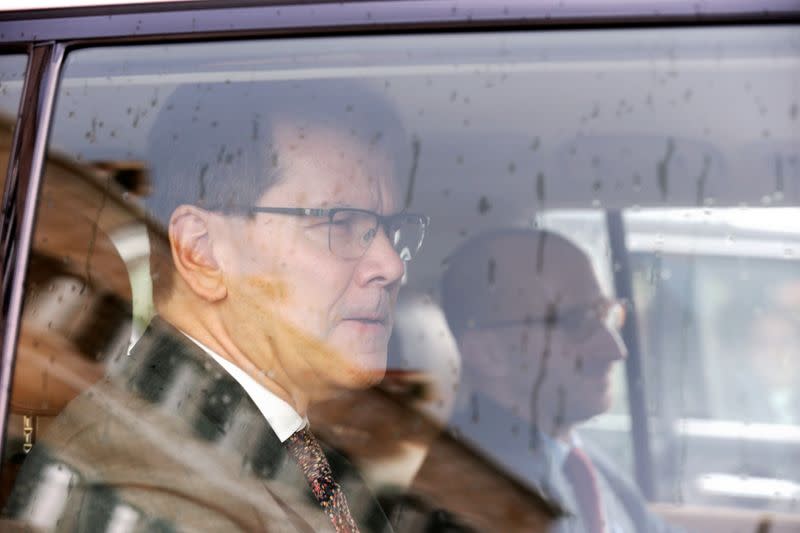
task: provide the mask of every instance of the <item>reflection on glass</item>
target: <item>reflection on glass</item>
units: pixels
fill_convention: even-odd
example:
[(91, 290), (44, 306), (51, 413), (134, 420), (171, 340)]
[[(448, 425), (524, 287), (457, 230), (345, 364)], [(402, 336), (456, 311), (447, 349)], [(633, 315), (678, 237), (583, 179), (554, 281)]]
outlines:
[(29, 442), (8, 440), (23, 468), (4, 504), (8, 518), (57, 529), (263, 530), (279, 524), (298, 529), (433, 530), (687, 530), (728, 532), (733, 524), (757, 527), (766, 508), (780, 527), (797, 525), (798, 423), (793, 394), (796, 299), (798, 164), (796, 27), (745, 27), (289, 39), (83, 49), (69, 55), (59, 95), (30, 266), (12, 407)]

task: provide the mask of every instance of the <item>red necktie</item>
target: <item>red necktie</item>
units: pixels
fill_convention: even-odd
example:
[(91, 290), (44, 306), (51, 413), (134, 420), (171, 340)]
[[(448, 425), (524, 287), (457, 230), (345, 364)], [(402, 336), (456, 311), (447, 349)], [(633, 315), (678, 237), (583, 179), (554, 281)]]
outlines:
[(587, 533), (603, 533), (605, 529), (605, 519), (602, 507), (597, 475), (589, 457), (579, 448), (573, 447), (567, 457), (564, 467), (564, 472), (573, 489), (578, 505), (581, 518)]
[(332, 523), (337, 533), (358, 533), (358, 528), (351, 515), (345, 496), (338, 483), (334, 480), (330, 465), (318, 441), (307, 428), (303, 428), (291, 435), (284, 444), (301, 469), (307, 480), (314, 496)]

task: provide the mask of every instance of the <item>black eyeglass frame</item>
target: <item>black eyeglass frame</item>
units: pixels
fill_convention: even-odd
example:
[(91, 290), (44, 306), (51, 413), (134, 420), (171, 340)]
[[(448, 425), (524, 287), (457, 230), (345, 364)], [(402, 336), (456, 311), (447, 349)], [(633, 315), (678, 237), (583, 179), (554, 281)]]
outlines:
[[(564, 313), (559, 314), (556, 310), (548, 310), (548, 312), (544, 317), (538, 318), (527, 316), (522, 319), (511, 319), (490, 321), (486, 321), (476, 324), (468, 325), (468, 328), (476, 330), (485, 329), (493, 329), (522, 326), (529, 327), (534, 325), (543, 324), (548, 328), (555, 328), (562, 324), (564, 317), (581, 310), (581, 308), (573, 308)], [(622, 324), (624, 324), (626, 311), (628, 308), (627, 300), (623, 299), (612, 298), (607, 301), (607, 308), (603, 311), (609, 315), (613, 309), (618, 308), (623, 311)], [(576, 341), (582, 341), (589, 337), (594, 330), (585, 335), (577, 335), (571, 334)], [(604, 324), (608, 317), (601, 318), (596, 316), (595, 321), (599, 324)]]
[[(418, 241), (414, 250), (409, 250), (410, 257), (405, 260), (411, 260), (420, 249), (424, 240), (427, 228), (430, 223), (430, 218), (426, 215), (402, 212), (391, 215), (382, 215), (373, 211), (359, 208), (342, 207), (338, 208), (271, 207), (266, 206), (224, 206), (217, 209), (227, 213), (238, 213), (252, 215), (259, 213), (276, 214), (304, 217), (328, 217), (328, 222), (332, 224), (336, 215), (342, 212), (360, 213), (375, 217), (378, 227), (382, 227), (389, 238), (398, 227), (395, 221), (415, 219), (420, 226), (420, 233)], [(335, 255), (331, 241), (331, 232), (328, 231), (328, 249)], [(362, 256), (370, 246), (364, 247), (361, 254), (350, 259), (355, 259)]]

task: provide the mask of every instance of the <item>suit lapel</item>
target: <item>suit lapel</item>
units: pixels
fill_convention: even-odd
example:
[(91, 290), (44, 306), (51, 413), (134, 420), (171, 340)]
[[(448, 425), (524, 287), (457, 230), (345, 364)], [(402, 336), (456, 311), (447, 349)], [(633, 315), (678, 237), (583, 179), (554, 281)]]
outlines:
[(641, 494), (631, 481), (625, 478), (613, 464), (600, 451), (593, 447), (585, 446), (599, 475), (600, 481), (606, 488), (606, 507), (618, 521), (624, 521), (623, 527), (624, 531), (650, 531), (655, 530), (646, 511), (646, 504)]
[(309, 486), (298, 466), (287, 454), (281, 442), (247, 393), (222, 367), (187, 337), (163, 320), (156, 317), (133, 348), (128, 359), (113, 378), (169, 416), (180, 420), (175, 422), (190, 427), (194, 438), (212, 445), (225, 455), (234, 458), (240, 466), (241, 474), (261, 479), (263, 485), (288, 513), (298, 515), (294, 510), (303, 509), (297, 518), (306, 522), (315, 531), (330, 530), (330, 523), (314, 499)]
[[(459, 411), (454, 416), (453, 423), (458, 429), (462, 436), (474, 441), (481, 452), (490, 454), (496, 462), (511, 476), (518, 476), (528, 485), (534, 487), (564, 514), (556, 520), (551, 528), (553, 533), (580, 533), (585, 530), (580, 517), (576, 513), (577, 503), (571, 487), (563, 472), (562, 464), (556, 464), (553, 454), (552, 445), (547, 443), (542, 434), (532, 425), (487, 396), (475, 394), (469, 398), (470, 412)], [(461, 406), (468, 404), (462, 397)]]
[[(179, 418), (192, 429), (195, 438), (215, 445), (223, 453), (240, 461), (242, 472), (261, 479), (265, 487), (283, 506), (288, 515), (295, 509), (303, 509), (302, 518), (315, 531), (331, 530), (330, 521), (318, 505), (302, 472), (246, 391), (215, 361), (191, 340), (162, 319), (156, 317), (131, 351), (131, 355), (113, 379), (123, 380), (123, 385), (171, 416)], [(325, 451), (337, 481), (341, 484), (361, 531), (390, 531), (387, 518), (359, 475), (344, 457), (325, 447)]]

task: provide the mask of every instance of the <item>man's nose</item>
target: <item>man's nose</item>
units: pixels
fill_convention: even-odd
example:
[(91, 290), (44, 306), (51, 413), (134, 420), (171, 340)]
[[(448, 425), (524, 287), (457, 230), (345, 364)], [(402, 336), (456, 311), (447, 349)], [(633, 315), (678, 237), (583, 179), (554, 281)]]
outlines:
[(589, 338), (586, 343), (591, 349), (590, 353), (596, 354), (597, 357), (604, 357), (610, 360), (621, 360), (627, 358), (627, 350), (619, 330), (601, 323)]
[(357, 280), (361, 285), (376, 284), (383, 286), (390, 285), (399, 281), (405, 272), (405, 263), (393, 246), (386, 232), (383, 227), (379, 227), (376, 235), (359, 262), (356, 273)]

